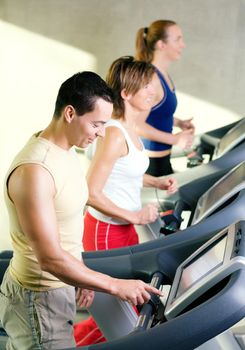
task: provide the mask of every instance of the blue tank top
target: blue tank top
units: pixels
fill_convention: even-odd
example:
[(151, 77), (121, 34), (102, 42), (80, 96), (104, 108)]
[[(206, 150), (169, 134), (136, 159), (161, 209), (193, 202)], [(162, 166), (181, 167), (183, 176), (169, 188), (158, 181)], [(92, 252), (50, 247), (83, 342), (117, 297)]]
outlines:
[[(173, 118), (175, 111), (177, 107), (177, 100), (175, 92), (175, 88), (173, 92), (168, 85), (164, 77), (157, 68), (155, 68), (157, 74), (159, 78), (164, 92), (164, 96), (162, 100), (158, 104), (152, 108), (150, 113), (145, 122), (157, 129), (168, 133), (172, 133), (174, 119)], [(172, 145), (167, 144), (154, 141), (144, 138), (142, 138), (143, 144), (147, 150), (156, 151), (161, 151), (171, 149)]]

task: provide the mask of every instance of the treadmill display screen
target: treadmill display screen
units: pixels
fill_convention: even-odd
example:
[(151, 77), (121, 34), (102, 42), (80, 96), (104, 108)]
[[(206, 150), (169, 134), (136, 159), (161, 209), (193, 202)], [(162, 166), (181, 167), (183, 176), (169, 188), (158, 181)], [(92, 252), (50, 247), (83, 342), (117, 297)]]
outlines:
[(244, 118), (225, 134), (221, 139), (217, 147), (216, 154), (217, 158), (224, 154), (234, 146), (243, 140), (245, 136), (245, 118)]
[(203, 253), (203, 251), (185, 266), (183, 266), (175, 298), (177, 298), (184, 293), (191, 287), (218, 267), (222, 265), (224, 260), (225, 252), (226, 248), (227, 234), (220, 239), (220, 240), (210, 247), (208, 247)]
[(214, 208), (215, 204), (220, 202), (223, 197), (228, 194), (233, 192), (236, 187), (241, 184), (245, 179), (245, 162), (243, 162), (229, 173), (222, 178), (213, 186), (199, 198), (199, 200), (197, 204), (196, 211), (193, 218), (193, 223), (200, 221), (199, 219), (207, 216), (212, 208)]

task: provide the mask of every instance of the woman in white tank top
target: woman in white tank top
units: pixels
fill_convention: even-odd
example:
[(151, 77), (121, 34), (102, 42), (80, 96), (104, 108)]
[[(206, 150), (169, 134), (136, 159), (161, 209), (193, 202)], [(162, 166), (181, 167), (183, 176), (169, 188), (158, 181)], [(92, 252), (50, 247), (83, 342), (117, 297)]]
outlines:
[(167, 190), (173, 193), (176, 189), (176, 181), (172, 178), (162, 179), (145, 174), (149, 161), (142, 143), (135, 130), (136, 123), (140, 117), (151, 109), (155, 92), (152, 85), (152, 79), (155, 73), (153, 66), (144, 62), (136, 61), (131, 57), (127, 56), (120, 58), (113, 62), (107, 75), (107, 83), (113, 89), (115, 96), (112, 119), (107, 124), (104, 138), (98, 139), (96, 150), (89, 169), (87, 178), (89, 189), (89, 208), (86, 214), (83, 240), (84, 250), (92, 250), (116, 248), (138, 243), (138, 237), (133, 225), (145, 224), (155, 221), (158, 215), (158, 210), (155, 204), (149, 204), (141, 208), (141, 186), (150, 186)]
[[(162, 179), (145, 174), (149, 161), (142, 143), (136, 133), (135, 128), (138, 118), (150, 111), (153, 102), (154, 90), (151, 82), (155, 72), (152, 65), (144, 62), (135, 61), (133, 57), (126, 56), (118, 59), (112, 63), (107, 76), (107, 82), (114, 92), (115, 96), (112, 119), (107, 123), (104, 138), (98, 139), (95, 154), (92, 160), (87, 176), (89, 191), (89, 207), (85, 215), (83, 242), (84, 250), (96, 250), (117, 248), (137, 244), (139, 240), (134, 224), (143, 225), (155, 221), (158, 215), (158, 209), (155, 204), (149, 204), (141, 208), (141, 186), (150, 186), (166, 190), (172, 193), (176, 191), (176, 181), (172, 178)], [(79, 345), (84, 345), (106, 341), (91, 316), (75, 328), (75, 336)], [(88, 339), (88, 328), (90, 331)]]

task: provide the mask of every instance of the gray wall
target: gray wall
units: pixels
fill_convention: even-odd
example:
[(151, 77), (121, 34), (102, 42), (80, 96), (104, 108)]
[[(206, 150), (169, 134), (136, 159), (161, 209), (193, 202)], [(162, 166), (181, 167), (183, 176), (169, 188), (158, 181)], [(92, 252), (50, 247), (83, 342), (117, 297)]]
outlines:
[(245, 0), (121, 0), (0, 0), (0, 19), (22, 27), (32, 31), (82, 49), (94, 54), (98, 61), (97, 72), (104, 77), (111, 62), (121, 55), (134, 53), (134, 44), (136, 31), (139, 27), (148, 25), (156, 19), (172, 19), (178, 22), (183, 31), (186, 45), (181, 61), (174, 64), (171, 69), (172, 76), (178, 89), (185, 93), (229, 109), (244, 116), (244, 110), (245, 54)]
[[(46, 126), (52, 116), (54, 100), (60, 83), (78, 70), (94, 69), (104, 77), (112, 61), (122, 55), (134, 53), (134, 44), (137, 28), (148, 26), (152, 21), (163, 18), (176, 20), (182, 28), (186, 44), (182, 59), (172, 65), (171, 71), (177, 90), (180, 109), (180, 117), (194, 116), (196, 130), (205, 131), (233, 121), (234, 116), (244, 116), (243, 88), (245, 77), (245, 32), (244, 28), (245, 10), (245, 0), (0, 0), (0, 88), (1, 110), (0, 116), (3, 126), (0, 130), (0, 188), (2, 188), (5, 174), (11, 160), (32, 133)], [(0, 249), (11, 249), (8, 226), (8, 217), (1, 190), (0, 195)], [(96, 59), (98, 68), (94, 68), (94, 59), (82, 51), (90, 52)], [(204, 123), (204, 129), (200, 122)]]

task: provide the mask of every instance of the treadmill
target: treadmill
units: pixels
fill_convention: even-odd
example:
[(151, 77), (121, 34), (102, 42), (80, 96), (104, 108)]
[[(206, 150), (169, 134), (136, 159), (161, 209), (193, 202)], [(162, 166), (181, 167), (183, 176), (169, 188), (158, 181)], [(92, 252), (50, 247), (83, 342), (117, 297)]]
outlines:
[[(240, 195), (245, 189), (245, 162), (244, 160), (215, 182), (216, 176), (213, 177), (209, 176), (198, 179), (188, 184), (182, 186), (177, 193), (168, 198), (168, 200), (160, 198), (160, 193), (157, 197), (160, 208), (163, 214), (154, 222), (146, 225), (141, 228), (142, 233), (150, 240), (159, 238), (163, 235), (168, 235), (176, 232), (181, 229), (194, 225), (215, 214), (215, 221), (231, 223), (226, 221), (226, 218), (229, 218), (229, 213), (223, 214), (229, 210), (229, 204), (238, 201), (240, 204)], [(205, 228), (210, 219), (204, 222)]]
[[(197, 209), (191, 219), (192, 224), (185, 229), (181, 230), (177, 230), (174, 234), (161, 233), (158, 238), (136, 246), (106, 251), (94, 252), (84, 252), (83, 257), (84, 261), (90, 268), (107, 273), (117, 278), (140, 278), (148, 282), (150, 276), (155, 279), (149, 270), (159, 271), (159, 262), (161, 266), (160, 272), (164, 274), (164, 284), (169, 286), (169, 282), (173, 279), (175, 272), (171, 265), (173, 260), (177, 267), (181, 263), (221, 230), (235, 222), (245, 220), (245, 161), (235, 168), (223, 178), (209, 191), (202, 196), (197, 204)], [(111, 340), (116, 339), (124, 335), (128, 335), (137, 322), (137, 316), (133, 309), (127, 304), (109, 295), (102, 293), (96, 293), (95, 299), (89, 311), (95, 319), (97, 323), (102, 330), (107, 339)], [(203, 211), (199, 210), (201, 202), (204, 207)], [(134, 270), (129, 277), (128, 272), (133, 268)], [(228, 192), (223, 192), (224, 187)], [(217, 199), (217, 204), (213, 199)], [(145, 267), (140, 267), (142, 263)], [(171, 225), (176, 222), (174, 220)]]
[[(150, 301), (142, 306), (137, 315), (130, 305), (115, 298), (114, 304), (106, 299), (104, 307), (106, 311), (102, 320), (95, 313), (91, 313), (109, 341), (105, 343), (80, 347), (85, 350), (122, 350), (126, 349), (133, 350), (137, 349), (146, 350), (152, 349), (183, 350), (245, 350), (245, 333), (235, 334), (231, 328), (245, 317), (244, 297), (245, 293), (245, 221), (238, 221), (219, 231), (192, 253), (187, 255), (185, 259), (180, 263), (178, 257), (179, 253), (185, 251), (188, 246), (183, 240), (169, 246), (148, 250), (135, 251), (130, 248), (124, 248), (125, 254), (119, 251), (108, 257), (101, 258), (101, 252), (97, 252), (92, 259), (85, 252), (84, 256), (85, 262), (88, 266), (120, 278), (140, 278), (161, 289), (166, 285), (170, 288), (163, 298), (152, 295)], [(108, 327), (108, 317), (114, 322)], [(123, 324), (127, 324), (127, 328), (120, 328)], [(105, 262), (110, 259), (110, 264)], [(118, 334), (114, 334), (116, 328)]]
[(187, 167), (191, 168), (201, 164), (204, 160), (204, 155), (208, 155), (208, 161), (218, 158), (228, 151), (235, 147), (244, 140), (245, 136), (245, 117), (237, 121), (219, 128), (209, 131), (201, 135), (199, 144), (196, 146), (194, 155), (189, 157), (188, 156)]
[[(207, 164), (204, 163), (198, 166), (186, 170), (182, 172), (171, 174), (177, 181), (179, 186), (180, 187), (198, 179), (204, 178), (212, 181), (211, 185), (235, 166), (244, 160), (245, 148), (245, 117), (239, 123), (235, 123), (234, 127), (229, 130), (224, 136), (219, 139), (216, 139), (216, 143), (211, 160)], [(143, 205), (144, 204), (157, 202), (156, 192), (153, 188), (143, 188), (141, 197)], [(167, 198), (166, 191), (157, 191), (158, 196), (162, 198)]]
[[(244, 182), (244, 171), (245, 161), (237, 167), (217, 185), (216, 193), (222, 195), (222, 191), (218, 187), (223, 185), (228, 190), (228, 184), (235, 189), (231, 198), (221, 196), (217, 205), (213, 204), (212, 210), (206, 210), (206, 217), (202, 211), (200, 221), (197, 216), (193, 215), (196, 221), (185, 229), (179, 230), (173, 234), (163, 234), (158, 238), (142, 244), (124, 248), (104, 251), (82, 253), (85, 264), (92, 269), (106, 273), (116, 278), (138, 278), (164, 289), (165, 298), (168, 296), (168, 290), (172, 288), (173, 283), (177, 268), (188, 258), (217, 234), (235, 223), (239, 227), (232, 230), (241, 231), (243, 237), (245, 214), (245, 188), (240, 184)], [(197, 307), (168, 320), (168, 314), (165, 315), (165, 306), (169, 301), (153, 299), (140, 310), (143, 314), (142, 318), (138, 316), (129, 304), (105, 293), (96, 293), (95, 300), (89, 310), (109, 342), (90, 346), (83, 349), (138, 349), (161, 348), (162, 343), (167, 350), (178, 349), (181, 340), (181, 349), (193, 349), (204, 343), (232, 326), (244, 317), (245, 309), (236, 303), (232, 315), (230, 306), (225, 307), (225, 315), (218, 324), (218, 328), (213, 324), (213, 320), (204, 319), (198, 329), (198, 320), (203, 319), (198, 310), (206, 310), (206, 302)], [(224, 288), (218, 291), (218, 296), (222, 294), (222, 311), (227, 303), (230, 297), (226, 297), (226, 284)], [(145, 331), (145, 327), (142, 320), (146, 319), (145, 313), (148, 309), (153, 309)], [(216, 308), (212, 301), (216, 298), (212, 295), (211, 299), (207, 301), (210, 312)], [(245, 287), (243, 272), (238, 284)], [(233, 290), (233, 284), (228, 283), (229, 287)], [(209, 192), (212, 196), (214, 188)], [(193, 195), (187, 191), (191, 199)], [(235, 295), (239, 295), (236, 288)], [(241, 293), (243, 299), (244, 289)], [(233, 335), (229, 338), (235, 340)], [(191, 321), (194, 326), (189, 326)], [(207, 200), (203, 204), (211, 202)], [(150, 319), (153, 323), (150, 327)]]

